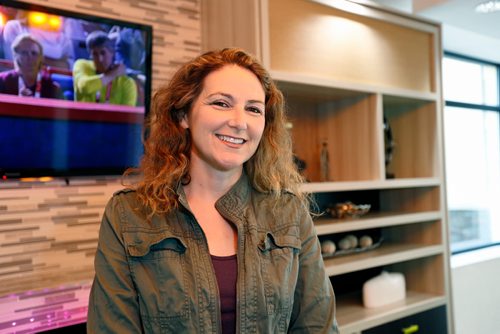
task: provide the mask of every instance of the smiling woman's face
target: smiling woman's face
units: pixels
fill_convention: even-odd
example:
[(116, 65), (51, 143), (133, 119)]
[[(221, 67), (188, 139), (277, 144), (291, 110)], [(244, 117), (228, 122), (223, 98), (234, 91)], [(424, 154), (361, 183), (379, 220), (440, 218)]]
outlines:
[(250, 71), (236, 65), (227, 65), (211, 73), (204, 79), (202, 91), (193, 104), (192, 108), (188, 114), (182, 121), (182, 126), (190, 129), (192, 138), (191, 159), (191, 164), (197, 164), (201, 167), (221, 171), (241, 171), (243, 164), (251, 158), (257, 149), (263, 133), (265, 124), (265, 94), (261, 84), (255, 75)]

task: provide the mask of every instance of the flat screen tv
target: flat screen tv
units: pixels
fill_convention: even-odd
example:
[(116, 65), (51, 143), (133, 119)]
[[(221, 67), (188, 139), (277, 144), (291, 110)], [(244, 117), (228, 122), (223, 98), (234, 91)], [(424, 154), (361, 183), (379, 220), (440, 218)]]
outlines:
[[(142, 139), (144, 119), (147, 113), (151, 90), (152, 27), (146, 25), (78, 13), (15, 1), (0, 0), (0, 180), (28, 177), (61, 176), (119, 175), (127, 168), (137, 166), (143, 151)], [(99, 59), (102, 55), (87, 48), (87, 38), (96, 31), (102, 31), (110, 40), (107, 49), (113, 50), (110, 69), (121, 67), (122, 83), (107, 84), (102, 80), (97, 83), (99, 87), (95, 92), (83, 84), (82, 77), (94, 83), (108, 72), (99, 69), (106, 60)], [(13, 46), (25, 45), (19, 35), (28, 35), (40, 43), (43, 49), (42, 65), (31, 86), (22, 80), (21, 69), (29, 68), (28, 59), (36, 58), (38, 49), (26, 47), (13, 50)], [(84, 95), (83, 89), (88, 89)]]

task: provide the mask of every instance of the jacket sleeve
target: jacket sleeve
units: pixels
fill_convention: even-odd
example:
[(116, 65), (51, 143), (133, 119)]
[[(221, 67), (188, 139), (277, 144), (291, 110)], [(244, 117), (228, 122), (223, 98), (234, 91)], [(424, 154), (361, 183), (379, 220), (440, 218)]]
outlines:
[(294, 301), (289, 333), (334, 333), (338, 334), (338, 329), (335, 316), (335, 297), (331, 283), (325, 272), (320, 246), (310, 214), (304, 208), (300, 225), (300, 231), (302, 243), (299, 255), (299, 275), (296, 288), (294, 295)]
[(114, 196), (107, 205), (100, 228), (98, 245), (95, 260), (95, 276), (90, 294), (88, 312), (87, 333), (142, 333), (142, 327), (139, 312), (138, 300), (127, 261), (126, 250), (119, 228), (120, 219), (118, 198)]

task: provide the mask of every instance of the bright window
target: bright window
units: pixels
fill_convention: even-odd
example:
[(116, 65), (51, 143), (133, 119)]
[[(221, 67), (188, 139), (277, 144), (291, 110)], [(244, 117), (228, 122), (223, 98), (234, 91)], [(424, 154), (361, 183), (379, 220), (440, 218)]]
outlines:
[(500, 139), (499, 66), (453, 55), (446, 54), (443, 63), (443, 86), (445, 103), (444, 118), (447, 192), (452, 252), (460, 252), (500, 243)]
[(494, 106), (498, 106), (498, 100), (499, 96), (498, 87), (498, 71), (497, 66), (493, 65), (475, 62), (449, 57), (444, 57), (443, 74), (444, 81), (443, 85), (445, 101), (460, 102), (472, 104)]

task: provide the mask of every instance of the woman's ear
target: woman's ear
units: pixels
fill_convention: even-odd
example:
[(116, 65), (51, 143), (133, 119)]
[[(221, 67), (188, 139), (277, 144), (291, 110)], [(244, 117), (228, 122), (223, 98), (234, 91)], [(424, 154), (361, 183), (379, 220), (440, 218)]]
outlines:
[(187, 129), (189, 128), (188, 119), (187, 113), (185, 113), (182, 117), (180, 121), (180, 125), (184, 128)]

